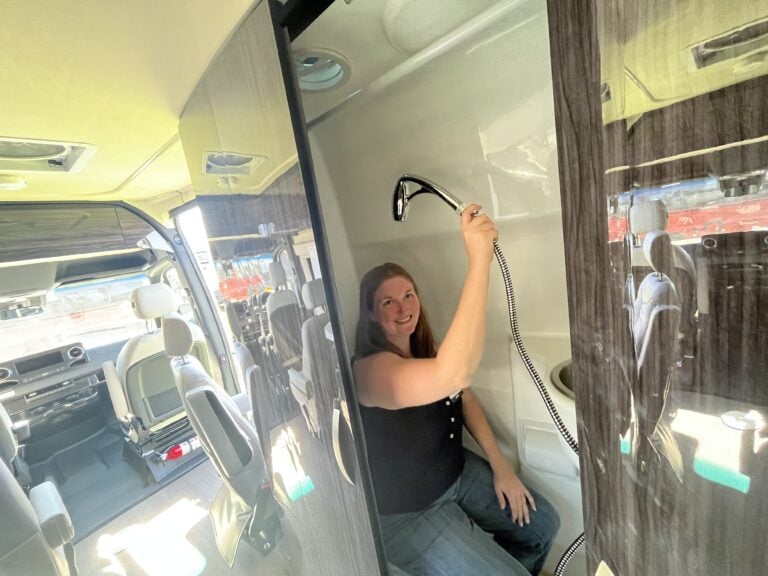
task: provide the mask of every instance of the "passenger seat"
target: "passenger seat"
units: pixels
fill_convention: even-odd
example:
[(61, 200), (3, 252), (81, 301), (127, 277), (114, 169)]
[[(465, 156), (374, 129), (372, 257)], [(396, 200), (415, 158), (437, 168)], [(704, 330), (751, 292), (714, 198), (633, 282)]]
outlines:
[(301, 310), (296, 295), (287, 286), (287, 280), (285, 272), (280, 262), (272, 262), (269, 267), (271, 281), (276, 290), (267, 297), (266, 305), (267, 316), (272, 345), (276, 351), (284, 368), (298, 364), (301, 354)]
[[(136, 444), (142, 444), (151, 436), (184, 417), (184, 411), (165, 350), (163, 335), (163, 324), (178, 310), (176, 295), (169, 286), (160, 283), (141, 287), (133, 291), (130, 298), (135, 315), (142, 320), (152, 320), (161, 319), (161, 327), (152, 330), (145, 334), (135, 336), (126, 342), (119, 354), (116, 363), (106, 362), (103, 366), (110, 396), (116, 416), (124, 425), (129, 438)], [(206, 341), (200, 327), (190, 326), (193, 337), (192, 354), (208, 367), (208, 353)]]
[(302, 344), (302, 357), (301, 372), (290, 368), (289, 373), (292, 394), (300, 405), (310, 432), (317, 437), (324, 435), (330, 427), (330, 419), (333, 383), (332, 350), (329, 340), (325, 337), (324, 330), (329, 321), (324, 290), (321, 279), (315, 279), (304, 284), (302, 288), (302, 297), (305, 307), (314, 315), (303, 323), (301, 330)]
[(210, 506), (209, 513), (213, 524), (216, 543), (221, 555), (232, 567), (240, 540), (244, 537), (264, 554), (273, 547), (279, 525), (276, 508), (269, 482), (269, 475), (259, 439), (255, 429), (246, 419), (241, 409), (229, 395), (211, 379), (199, 361), (190, 354), (194, 344), (194, 337), (190, 325), (181, 318), (173, 317), (165, 320), (164, 333), (166, 354), (171, 358), (171, 367), (190, 422), (208, 456), (224, 482), (221, 489)]

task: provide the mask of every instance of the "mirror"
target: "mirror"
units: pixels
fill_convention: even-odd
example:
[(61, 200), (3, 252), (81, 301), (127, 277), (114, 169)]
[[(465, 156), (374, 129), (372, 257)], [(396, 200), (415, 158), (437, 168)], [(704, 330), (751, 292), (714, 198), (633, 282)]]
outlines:
[(26, 317), (43, 313), (46, 301), (46, 297), (44, 294), (13, 301), (0, 303), (0, 321)]

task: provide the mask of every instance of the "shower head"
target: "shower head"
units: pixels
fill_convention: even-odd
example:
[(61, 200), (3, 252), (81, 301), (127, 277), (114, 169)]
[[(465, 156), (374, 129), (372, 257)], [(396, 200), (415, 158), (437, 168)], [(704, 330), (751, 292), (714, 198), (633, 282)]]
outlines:
[[(444, 201), (459, 215), (464, 211), (466, 205), (451, 194), (436, 184), (424, 178), (413, 175), (405, 174), (398, 181), (394, 190), (393, 203), (393, 218), (400, 223), (406, 220), (408, 213), (408, 206), (411, 199), (416, 196), (423, 193), (428, 193), (436, 195)], [(418, 187), (409, 192), (409, 185)]]

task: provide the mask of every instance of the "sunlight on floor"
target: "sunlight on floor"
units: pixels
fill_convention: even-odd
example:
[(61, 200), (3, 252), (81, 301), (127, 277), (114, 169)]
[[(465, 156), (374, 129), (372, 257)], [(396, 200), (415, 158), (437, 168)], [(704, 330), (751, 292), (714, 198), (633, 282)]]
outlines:
[(671, 425), (673, 431), (693, 438), (699, 441), (694, 460), (694, 471), (701, 476), (709, 480), (745, 493), (749, 492), (750, 484), (750, 477), (741, 472), (741, 451), (742, 439), (745, 433), (725, 426), (719, 416), (712, 416), (693, 411), (680, 409)]
[(127, 559), (120, 560), (123, 553), (127, 553), (133, 563), (142, 569), (146, 576), (196, 576), (202, 573), (206, 566), (206, 560), (199, 550), (186, 540), (186, 533), (207, 515), (207, 510), (199, 505), (199, 501), (182, 498), (147, 522), (140, 524), (134, 524), (114, 534), (105, 534), (100, 537), (97, 544), (97, 552), (99, 557), (110, 562), (100, 573), (126, 576), (132, 572), (124, 565)]
[(274, 442), (271, 451), (272, 463), (276, 482), (283, 485), (275, 486), (279, 490), (284, 490), (286, 495), (291, 501), (295, 501), (312, 492), (315, 487), (311, 479), (306, 473), (301, 461), (301, 447), (291, 427), (284, 428)]

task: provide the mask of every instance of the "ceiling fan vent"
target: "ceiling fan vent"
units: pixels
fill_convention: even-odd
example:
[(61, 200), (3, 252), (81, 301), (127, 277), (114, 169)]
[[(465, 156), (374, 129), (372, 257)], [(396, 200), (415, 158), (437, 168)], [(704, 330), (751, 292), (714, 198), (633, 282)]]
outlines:
[(0, 170), (19, 172), (40, 172), (73, 173), (79, 173), (96, 152), (96, 147), (90, 144), (0, 137)]

